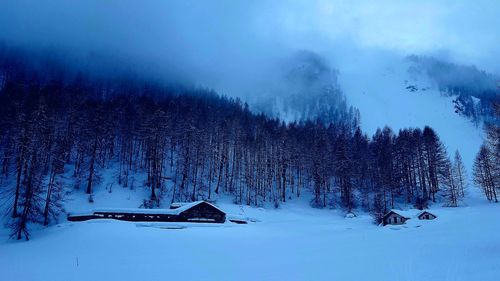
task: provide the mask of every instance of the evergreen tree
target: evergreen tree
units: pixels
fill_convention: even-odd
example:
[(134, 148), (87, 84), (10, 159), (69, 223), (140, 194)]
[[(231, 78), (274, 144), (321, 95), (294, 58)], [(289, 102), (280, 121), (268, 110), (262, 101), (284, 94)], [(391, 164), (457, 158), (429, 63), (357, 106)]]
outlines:
[(481, 147), (479, 152), (476, 157), (474, 164), (474, 182), (482, 188), (486, 198), (490, 201), (498, 202), (497, 193), (497, 189), (496, 185), (498, 184), (495, 180), (494, 173), (494, 169), (492, 161), (492, 154), (487, 145), (483, 144)]
[(453, 171), (453, 175), (454, 181), (458, 187), (459, 193), (458, 193), (460, 198), (464, 198), (466, 193), (467, 185), (467, 175), (464, 163), (463, 164), (462, 158), (458, 150), (456, 150), (454, 158)]

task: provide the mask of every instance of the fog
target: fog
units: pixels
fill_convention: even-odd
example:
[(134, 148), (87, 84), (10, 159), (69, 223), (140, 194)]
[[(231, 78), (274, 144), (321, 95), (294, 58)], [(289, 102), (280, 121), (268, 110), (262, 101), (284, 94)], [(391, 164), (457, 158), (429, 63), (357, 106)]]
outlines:
[(164, 1), (97, 0), (75, 1), (50, 0), (46, 1), (0, 0), (0, 41), (10, 45), (36, 49), (59, 49), (80, 61), (101, 60), (103, 69), (112, 62), (120, 62), (138, 71), (159, 77), (168, 77), (215, 89), (224, 94), (244, 97), (250, 99), (266, 94), (266, 85), (275, 78), (277, 68), (298, 50), (307, 50), (320, 54), (336, 69), (352, 73), (355, 68), (365, 69), (412, 54), (436, 56), (453, 62), (476, 66), (491, 72), (500, 73), (500, 35), (498, 31), (500, 24), (500, 2), (494, 1), (345, 1), (309, 0), (285, 1), (240, 1), (228, 0), (212, 1), (176, 0)]

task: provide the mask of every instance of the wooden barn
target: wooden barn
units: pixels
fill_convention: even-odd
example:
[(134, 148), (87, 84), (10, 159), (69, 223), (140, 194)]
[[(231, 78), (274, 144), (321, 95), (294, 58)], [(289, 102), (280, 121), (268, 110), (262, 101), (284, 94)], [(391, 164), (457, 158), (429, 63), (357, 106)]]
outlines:
[(437, 218), (437, 216), (427, 211), (424, 211), (422, 212), (417, 216), (419, 220), (432, 220), (436, 218)]
[(400, 225), (405, 223), (410, 218), (401, 214), (398, 212), (392, 210), (385, 214), (382, 219), (382, 223), (384, 226), (389, 224), (390, 225)]
[(186, 204), (172, 210), (177, 211), (178, 221), (195, 222), (206, 222), (223, 223), (226, 218), (225, 212), (218, 208), (214, 205), (208, 202), (204, 201), (199, 201), (195, 202)]
[(107, 209), (95, 210), (90, 213), (82, 214), (68, 215), (68, 221), (83, 221), (93, 219), (112, 219), (128, 221), (139, 221), (162, 222), (192, 222), (215, 223), (224, 223), (226, 219), (226, 213), (214, 205), (206, 201), (195, 201), (197, 202), (185, 203), (177, 203), (172, 205), (170, 209)]

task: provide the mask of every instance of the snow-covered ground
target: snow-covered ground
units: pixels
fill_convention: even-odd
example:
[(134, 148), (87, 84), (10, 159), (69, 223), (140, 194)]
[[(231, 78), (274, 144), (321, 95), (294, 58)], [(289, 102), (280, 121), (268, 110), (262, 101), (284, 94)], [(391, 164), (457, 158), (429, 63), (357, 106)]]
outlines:
[[(308, 206), (305, 199), (288, 202), (279, 209), (256, 208), (231, 204), (228, 199), (220, 199), (218, 205), (230, 214), (253, 218), (258, 221), (245, 225), (230, 224), (137, 223), (103, 220), (80, 222), (66, 222), (33, 232), (32, 241), (7, 240), (7, 229), (0, 230), (0, 280), (9, 281), (48, 280), (53, 281), (86, 280), (333, 280), (384, 280), (410, 281), (451, 280), (491, 281), (500, 279), (500, 205), (478, 200), (466, 207), (454, 208), (434, 207), (430, 209), (439, 217), (433, 221), (409, 220), (406, 225), (381, 227), (373, 224), (370, 216), (363, 214), (347, 220), (340, 211), (314, 209)], [(113, 193), (97, 192), (93, 206), (77, 200), (68, 203), (68, 212), (77, 207), (81, 210), (102, 206), (116, 205), (136, 207), (139, 202), (130, 198), (126, 190), (114, 189)]]

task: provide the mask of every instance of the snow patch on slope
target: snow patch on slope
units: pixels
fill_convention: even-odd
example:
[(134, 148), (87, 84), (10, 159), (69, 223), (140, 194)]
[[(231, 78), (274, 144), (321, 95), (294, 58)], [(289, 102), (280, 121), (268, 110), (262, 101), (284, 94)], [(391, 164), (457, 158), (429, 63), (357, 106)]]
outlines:
[(462, 155), (464, 161), (470, 173), (474, 158), (484, 138), (484, 134), (481, 129), (474, 126), (472, 122), (455, 113), (451, 97), (442, 96), (438, 89), (426, 77), (411, 75), (408, 71), (409, 63), (389, 61), (381, 64), (365, 64), (361, 67), (354, 65), (344, 68), (339, 76), (339, 81), (345, 93), (349, 104), (359, 109), (361, 114), (361, 128), (370, 135), (374, 134), (377, 129), (386, 125), (392, 128), (396, 134), (400, 128), (415, 127), (422, 128), (427, 125), (435, 129), (447, 148), (451, 157), (457, 148)]

